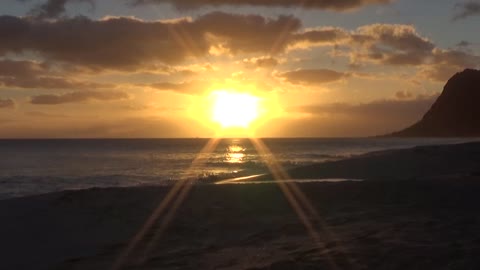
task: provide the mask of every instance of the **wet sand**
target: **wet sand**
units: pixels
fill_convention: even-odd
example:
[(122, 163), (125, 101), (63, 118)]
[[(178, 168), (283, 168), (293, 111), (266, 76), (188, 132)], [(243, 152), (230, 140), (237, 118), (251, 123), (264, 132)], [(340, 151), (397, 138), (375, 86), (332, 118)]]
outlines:
[[(318, 183), (310, 182), (295, 184), (318, 215), (308, 211), (303, 223), (277, 183), (231, 185), (194, 185), (166, 229), (156, 238), (165, 217), (160, 218), (124, 261), (122, 269), (480, 269), (480, 215), (477, 208), (480, 203), (480, 143), (460, 145), (425, 147), (368, 154), (347, 160), (316, 165), (293, 170), (288, 173), (296, 178), (360, 178), (366, 180), (361, 182)], [(131, 240), (169, 191), (169, 187), (136, 187), (132, 188), (112, 188), (71, 191), (0, 201), (0, 239), (1, 269), (110, 269)], [(305, 220), (313, 226), (309, 231), (305, 226)]]

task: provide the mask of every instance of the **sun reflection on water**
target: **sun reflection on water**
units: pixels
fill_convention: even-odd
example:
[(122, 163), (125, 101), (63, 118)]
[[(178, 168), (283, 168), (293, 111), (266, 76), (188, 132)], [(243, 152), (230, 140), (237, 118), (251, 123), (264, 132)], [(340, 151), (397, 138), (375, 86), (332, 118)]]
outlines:
[(231, 144), (233, 145), (228, 146), (226, 150), (225, 159), (226, 162), (229, 163), (244, 163), (245, 153), (244, 153), (246, 149), (245, 148), (241, 146), (236, 144)]

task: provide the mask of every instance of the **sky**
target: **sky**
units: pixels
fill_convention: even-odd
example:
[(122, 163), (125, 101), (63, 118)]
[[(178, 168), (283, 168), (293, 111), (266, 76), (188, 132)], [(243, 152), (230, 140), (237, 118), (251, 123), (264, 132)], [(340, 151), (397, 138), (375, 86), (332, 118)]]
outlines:
[[(480, 64), (480, 1), (429, 0), (178, 0), (5, 0), (0, 2), (0, 138), (151, 138), (237, 136), (282, 137), (347, 137), (380, 135), (405, 128), (421, 118), (434, 102), (450, 77), (466, 68), (478, 68)], [(258, 100), (258, 117), (245, 128), (223, 128), (212, 115), (216, 95), (221, 90), (249, 95)], [(238, 111), (243, 105), (239, 103), (234, 106)]]

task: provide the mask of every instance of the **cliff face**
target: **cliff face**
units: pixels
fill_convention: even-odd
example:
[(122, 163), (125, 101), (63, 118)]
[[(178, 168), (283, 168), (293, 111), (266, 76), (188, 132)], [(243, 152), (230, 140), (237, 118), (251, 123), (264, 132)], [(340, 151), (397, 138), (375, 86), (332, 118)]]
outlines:
[(480, 70), (467, 69), (462, 72), (456, 74), (447, 82), (442, 93), (430, 109), (419, 122), (401, 131), (391, 134), (391, 136), (406, 137), (455, 137), (480, 136)]

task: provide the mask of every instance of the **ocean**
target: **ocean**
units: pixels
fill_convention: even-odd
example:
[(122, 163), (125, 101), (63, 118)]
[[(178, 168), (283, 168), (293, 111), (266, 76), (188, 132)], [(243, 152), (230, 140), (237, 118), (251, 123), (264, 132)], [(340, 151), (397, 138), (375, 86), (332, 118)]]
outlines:
[(202, 180), (208, 179), (212, 180), (268, 173), (266, 162), (271, 162), (272, 157), (286, 169), (315, 163), (341, 159), (369, 152), (390, 149), (408, 148), (421, 145), (435, 145), (467, 142), (467, 139), (394, 138), (290, 138), (286, 139), (262, 139), (272, 154), (259, 154), (249, 139), (221, 139), (216, 147), (209, 153), (202, 154), (203, 161), (192, 169), (192, 163), (210, 139), (73, 139), (23, 140), (0, 140), (0, 199), (24, 196), (66, 190), (99, 187), (117, 187), (147, 185), (168, 185), (187, 177), (184, 172), (190, 172), (189, 176)]

